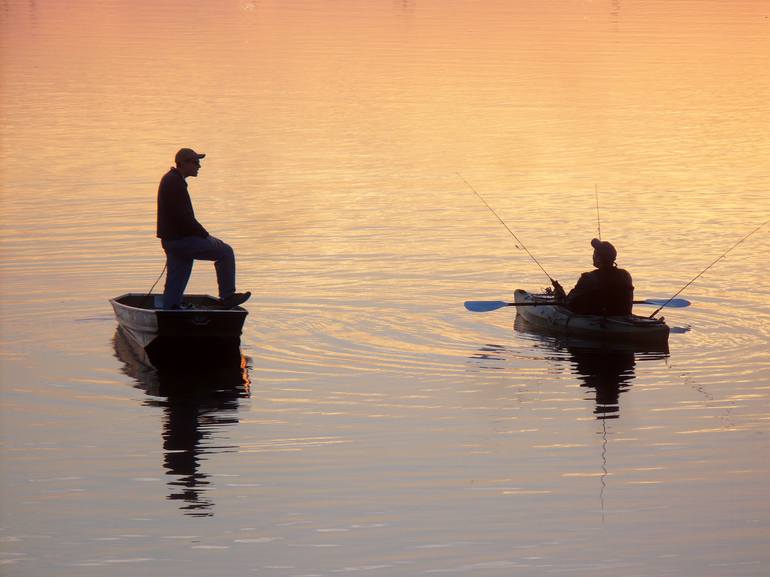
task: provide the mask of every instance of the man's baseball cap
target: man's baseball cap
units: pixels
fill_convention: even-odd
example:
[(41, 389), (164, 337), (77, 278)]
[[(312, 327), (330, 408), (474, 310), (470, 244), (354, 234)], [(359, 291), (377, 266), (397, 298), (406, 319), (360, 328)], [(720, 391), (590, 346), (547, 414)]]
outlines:
[(199, 160), (205, 157), (207, 155), (200, 153), (198, 153), (193, 150), (189, 148), (181, 148), (176, 154), (175, 159), (175, 163), (178, 165), (186, 161), (193, 160)]
[(617, 256), (617, 251), (611, 243), (594, 238), (591, 242), (591, 244), (601, 261), (611, 265), (615, 260)]

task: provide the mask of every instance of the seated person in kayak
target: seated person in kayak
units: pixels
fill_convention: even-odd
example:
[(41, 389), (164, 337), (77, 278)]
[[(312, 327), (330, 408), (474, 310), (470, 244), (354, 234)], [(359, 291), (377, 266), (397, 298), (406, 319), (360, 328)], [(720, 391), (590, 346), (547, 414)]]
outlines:
[(555, 298), (563, 301), (569, 309), (578, 314), (589, 314), (609, 316), (631, 314), (633, 301), (633, 287), (631, 275), (625, 270), (617, 268), (615, 261), (617, 252), (611, 243), (594, 239), (590, 242), (594, 249), (593, 262), (596, 270), (582, 274), (574, 288), (567, 295), (557, 280), (553, 282)]

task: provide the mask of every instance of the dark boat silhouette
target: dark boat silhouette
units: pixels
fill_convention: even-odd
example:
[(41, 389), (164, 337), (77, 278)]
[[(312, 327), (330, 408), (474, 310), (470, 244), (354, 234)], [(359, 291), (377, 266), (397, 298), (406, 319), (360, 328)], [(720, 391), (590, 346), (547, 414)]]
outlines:
[(218, 308), (218, 299), (209, 295), (185, 295), (184, 302), (189, 304), (190, 308), (167, 310), (160, 308), (160, 295), (129, 293), (110, 300), (119, 324), (126, 337), (143, 350), (153, 367), (180, 366), (196, 362), (209, 366), (213, 364), (228, 365), (232, 352), (238, 350), (244, 322), (248, 312), (240, 306), (225, 310)]

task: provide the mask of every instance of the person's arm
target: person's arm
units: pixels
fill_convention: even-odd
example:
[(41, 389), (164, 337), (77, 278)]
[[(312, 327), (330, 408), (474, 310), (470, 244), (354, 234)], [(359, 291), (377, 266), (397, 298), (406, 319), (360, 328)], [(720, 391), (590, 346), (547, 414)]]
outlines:
[(623, 271), (625, 277), (624, 280), (626, 286), (624, 308), (624, 314), (631, 314), (633, 308), (634, 288), (632, 279), (631, 274), (624, 270)]
[(552, 279), (553, 292), (554, 298), (558, 301), (564, 301), (566, 298), (566, 294), (561, 284), (556, 280)]
[(579, 312), (590, 307), (591, 301), (596, 288), (595, 283), (591, 275), (587, 273), (582, 273), (574, 288), (567, 294), (566, 301), (567, 307), (574, 311)]
[(174, 230), (177, 230), (180, 236), (197, 236), (205, 238), (209, 236), (208, 232), (196, 219), (189, 194), (183, 182), (178, 181), (173, 183), (169, 190), (166, 199), (169, 209), (169, 215), (173, 223)]

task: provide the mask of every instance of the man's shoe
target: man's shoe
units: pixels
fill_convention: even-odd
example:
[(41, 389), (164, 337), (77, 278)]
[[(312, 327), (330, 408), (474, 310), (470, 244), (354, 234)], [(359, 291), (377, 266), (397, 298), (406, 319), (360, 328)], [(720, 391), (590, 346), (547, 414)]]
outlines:
[(232, 295), (223, 299), (220, 299), (219, 308), (224, 309), (231, 309), (247, 301), (250, 298), (251, 294), (249, 291), (242, 293), (235, 293)]

